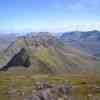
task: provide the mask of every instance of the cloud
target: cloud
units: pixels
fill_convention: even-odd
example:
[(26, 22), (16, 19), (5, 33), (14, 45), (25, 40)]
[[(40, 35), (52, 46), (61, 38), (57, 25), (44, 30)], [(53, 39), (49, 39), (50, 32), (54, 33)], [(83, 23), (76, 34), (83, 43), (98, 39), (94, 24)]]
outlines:
[(97, 22), (96, 25), (99, 26), (100, 26), (100, 22)]
[[(54, 7), (57, 9), (61, 9), (68, 10), (78, 11), (83, 10), (83, 11), (88, 10), (95, 10), (99, 8), (100, 6), (100, 0), (53, 0), (52, 2)], [(55, 2), (54, 3), (54, 1), (55, 1)]]

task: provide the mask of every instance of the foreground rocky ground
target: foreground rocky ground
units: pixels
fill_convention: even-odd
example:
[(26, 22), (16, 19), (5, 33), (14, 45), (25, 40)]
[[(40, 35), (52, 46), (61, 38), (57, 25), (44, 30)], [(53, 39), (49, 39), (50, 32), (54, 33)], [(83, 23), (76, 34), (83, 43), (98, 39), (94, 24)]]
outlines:
[(30, 72), (30, 73), (24, 70), (22, 73), (22, 71), (14, 72), (11, 71), (7, 72), (1, 72), (0, 75), (0, 100), (100, 100), (100, 79), (98, 74), (97, 76), (93, 74), (94, 75), (78, 74), (68, 74), (68, 73), (65, 75), (53, 75), (41, 74), (37, 74), (37, 75)]
[[(67, 83), (63, 84), (55, 85), (54, 84), (50, 85), (49, 83), (45, 82), (41, 83), (39, 83), (35, 84), (35, 88), (33, 89), (32, 90), (30, 94), (29, 95), (25, 95), (25, 93), (21, 91), (15, 90), (17, 89), (13, 89), (9, 91), (8, 90), (8, 95), (11, 96), (12, 99), (10, 100), (78, 100), (75, 96), (74, 94), (75, 94), (75, 90), (78, 90), (80, 88), (77, 86), (73, 86)], [(79, 100), (100, 100), (100, 97), (95, 95), (95, 93), (92, 93), (92, 90), (90, 94), (89, 92), (86, 97), (84, 94), (81, 94), (85, 96), (81, 96), (81, 97), (78, 95), (80, 98)], [(100, 87), (95, 86), (94, 89), (96, 89), (96, 91), (100, 92)], [(77, 92), (79, 91), (76, 91), (76, 93)]]
[[(52, 86), (48, 84), (43, 83), (45, 84), (40, 85), (38, 89), (37, 87), (38, 90), (34, 90), (32, 91), (32, 95), (28, 97), (27, 97), (23, 100), (78, 100), (76, 99), (75, 98), (72, 93), (74, 89), (70, 84), (68, 84), (60, 85)], [(90, 100), (100, 100), (100, 98), (92, 94), (88, 94), (87, 99)]]
[[(19, 100), (64, 100), (70, 98), (68, 96), (71, 92), (72, 87), (71, 86), (67, 84), (62, 85), (58, 85), (54, 86), (56, 85), (52, 86), (54, 85), (50, 85), (47, 83), (41, 83), (37, 85), (36, 88), (31, 91), (31, 95), (27, 96), (24, 95), (24, 92), (20, 94), (18, 95), (20, 95), (18, 99)], [(13, 98), (16, 98), (15, 93), (19, 92), (17, 91), (16, 91), (12, 90), (14, 91), (9, 91), (9, 94), (13, 96)]]

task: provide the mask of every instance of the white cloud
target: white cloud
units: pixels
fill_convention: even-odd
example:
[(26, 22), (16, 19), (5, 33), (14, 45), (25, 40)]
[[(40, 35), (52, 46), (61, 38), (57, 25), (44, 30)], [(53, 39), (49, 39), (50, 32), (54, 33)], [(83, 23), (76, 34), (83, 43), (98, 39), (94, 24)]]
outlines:
[(100, 0), (59, 0), (55, 2), (54, 1), (53, 6), (56, 6), (54, 7), (58, 9), (59, 7), (59, 9), (62, 8), (68, 10), (75, 10), (73, 11), (82, 10), (91, 10), (98, 9), (100, 6)]
[(96, 25), (100, 27), (100, 22), (97, 22)]

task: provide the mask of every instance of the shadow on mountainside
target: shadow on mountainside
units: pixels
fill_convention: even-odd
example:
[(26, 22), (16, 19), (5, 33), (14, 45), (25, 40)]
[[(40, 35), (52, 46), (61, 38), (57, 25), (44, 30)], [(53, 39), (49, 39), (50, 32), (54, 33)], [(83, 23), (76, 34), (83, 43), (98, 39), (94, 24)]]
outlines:
[(32, 64), (31, 63), (30, 58), (25, 48), (22, 48), (18, 53), (14, 55), (10, 61), (3, 67), (0, 69), (0, 71), (7, 71), (9, 68), (14, 67), (22, 66), (27, 68), (28, 67)]

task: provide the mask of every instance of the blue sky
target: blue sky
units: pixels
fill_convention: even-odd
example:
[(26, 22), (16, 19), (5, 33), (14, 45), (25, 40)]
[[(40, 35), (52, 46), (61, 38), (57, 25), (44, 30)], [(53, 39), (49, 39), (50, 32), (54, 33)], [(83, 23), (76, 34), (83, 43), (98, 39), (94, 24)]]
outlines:
[(8, 32), (31, 31), (52, 31), (57, 32), (61, 31), (78, 30), (87, 30), (96, 29), (100, 29), (100, 0), (0, 0), (0, 31), (3, 32)]

